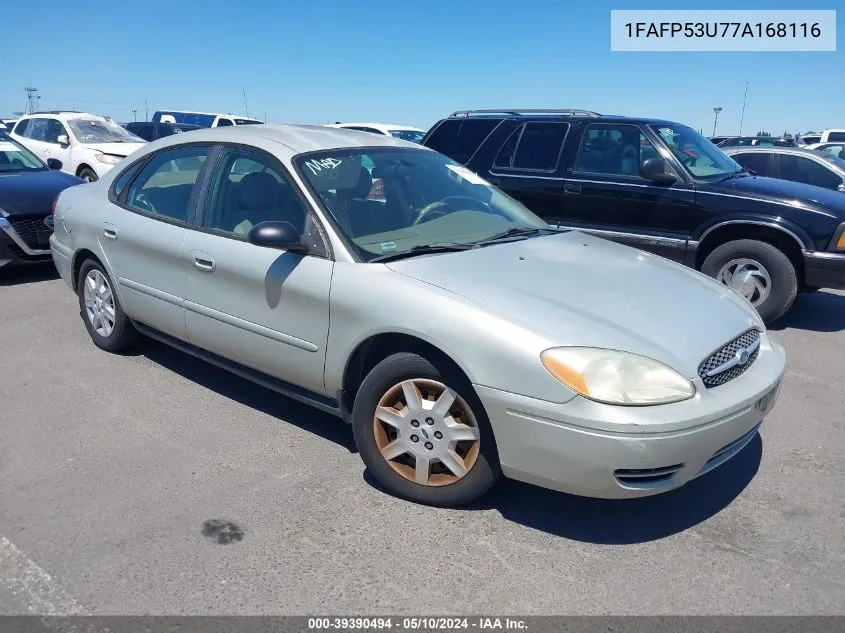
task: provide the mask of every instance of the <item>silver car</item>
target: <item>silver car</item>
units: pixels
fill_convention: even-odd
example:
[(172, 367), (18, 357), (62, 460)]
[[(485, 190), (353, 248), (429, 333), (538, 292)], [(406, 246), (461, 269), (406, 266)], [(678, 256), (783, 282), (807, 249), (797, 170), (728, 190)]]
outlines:
[(389, 137), (331, 128), (265, 125), (203, 130), (154, 141), (128, 158), (98, 182), (65, 190), (57, 200), (51, 248), (58, 271), (78, 296), (84, 323), (95, 345), (113, 353), (134, 344), (140, 332), (349, 421), (366, 468), (388, 491), (412, 501), (444, 506), (467, 504), (489, 490), (500, 474), (569, 493), (604, 498), (639, 497), (677, 488), (735, 456), (754, 436), (776, 400), (785, 362), (784, 349), (769, 335), (755, 310), (736, 292), (699, 273), (659, 257), (581, 233), (555, 230), (471, 171), (434, 151)]

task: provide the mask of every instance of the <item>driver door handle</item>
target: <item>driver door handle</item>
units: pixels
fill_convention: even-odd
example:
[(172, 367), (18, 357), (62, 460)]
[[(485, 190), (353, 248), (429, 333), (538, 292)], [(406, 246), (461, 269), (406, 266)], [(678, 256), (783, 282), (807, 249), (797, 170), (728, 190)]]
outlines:
[(216, 267), (214, 260), (210, 256), (206, 255), (199, 255), (194, 257), (194, 264), (196, 268), (209, 272), (213, 272)]
[(566, 193), (581, 194), (581, 185), (574, 183), (566, 183), (564, 186), (564, 190)]
[(108, 239), (117, 240), (118, 236), (118, 230), (116, 226), (110, 223), (106, 222), (103, 225), (103, 235)]

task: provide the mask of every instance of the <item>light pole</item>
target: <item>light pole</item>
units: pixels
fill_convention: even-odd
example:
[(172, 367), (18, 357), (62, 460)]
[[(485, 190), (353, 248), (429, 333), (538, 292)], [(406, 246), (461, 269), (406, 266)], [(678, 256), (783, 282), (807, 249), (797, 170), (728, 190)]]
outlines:
[(132, 110), (133, 114), (133, 120), (137, 122), (137, 109), (134, 109)]
[(714, 121), (713, 132), (712, 136), (716, 137), (716, 127), (718, 118), (718, 114), (722, 111), (722, 107), (713, 107), (714, 115)]
[(746, 81), (745, 91), (743, 101), (741, 117), (739, 135), (742, 136), (742, 130), (744, 119), (744, 114), (746, 106), (748, 87), (749, 82)]

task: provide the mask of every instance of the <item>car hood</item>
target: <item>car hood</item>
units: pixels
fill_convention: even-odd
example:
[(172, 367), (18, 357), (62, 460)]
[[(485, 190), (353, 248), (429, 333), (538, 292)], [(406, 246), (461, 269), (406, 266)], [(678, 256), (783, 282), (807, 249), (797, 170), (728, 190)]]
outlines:
[(140, 142), (138, 143), (128, 142), (126, 143), (87, 143), (83, 144), (86, 148), (101, 152), (126, 157), (147, 144)]
[(786, 180), (755, 176), (755, 177), (746, 176), (744, 177), (732, 178), (721, 183), (712, 183), (699, 188), (708, 191), (768, 199), (787, 203), (796, 208), (822, 213), (841, 220), (845, 220), (845, 193), (805, 184)]
[(11, 215), (36, 214), (45, 214), (50, 212), (53, 202), (58, 194), (66, 188), (84, 182), (73, 175), (58, 171), (41, 170), (41, 171), (25, 171), (0, 174), (0, 214), (4, 211)]
[(385, 264), (394, 272), (425, 282), (474, 301), (546, 337), (551, 345), (578, 345), (623, 350), (657, 359), (692, 379), (704, 357), (749, 328), (763, 326), (754, 309), (734, 291), (697, 272), (663, 258), (575, 231), (568, 233), (498, 244), (461, 252), (416, 257)]

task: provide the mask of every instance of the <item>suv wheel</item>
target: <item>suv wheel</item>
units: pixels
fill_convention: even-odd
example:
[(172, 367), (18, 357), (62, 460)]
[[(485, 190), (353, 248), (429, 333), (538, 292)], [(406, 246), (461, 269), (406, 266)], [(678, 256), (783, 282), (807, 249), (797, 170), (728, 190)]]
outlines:
[(493, 486), (501, 472), (491, 427), (480, 402), (466, 379), (437, 369), (427, 360), (415, 354), (399, 353), (388, 357), (375, 366), (362, 383), (353, 407), (353, 431), (360, 454), (368, 469), (382, 486), (395, 495), (415, 502), (445, 507), (465, 505), (479, 498)]
[(90, 258), (82, 264), (78, 279), (78, 294), (80, 307), (84, 323), (92, 340), (99, 348), (111, 352), (118, 352), (128, 348), (137, 340), (138, 334), (125, 314), (113, 289), (112, 282), (100, 264)]
[(79, 173), (79, 177), (84, 181), (88, 183), (97, 181), (98, 177), (96, 173), (91, 169), (86, 167), (82, 169)]
[(788, 257), (775, 246), (761, 241), (745, 239), (732, 241), (717, 247), (706, 258), (700, 271), (708, 275), (740, 292), (755, 308), (766, 323), (772, 322), (786, 313), (794, 301), (798, 291), (798, 281), (794, 266)]

